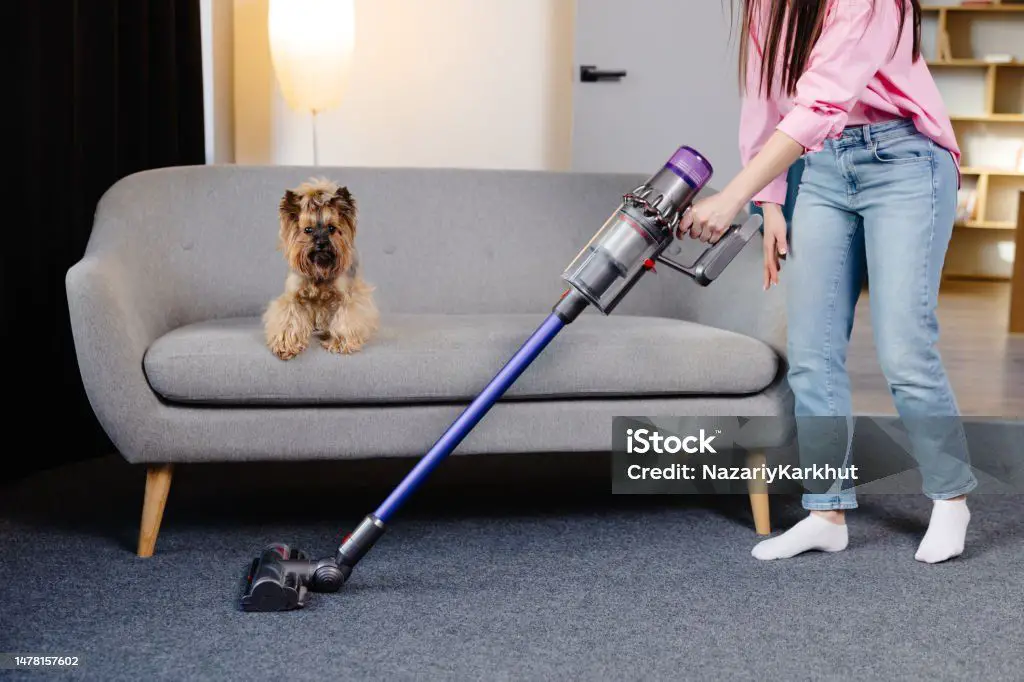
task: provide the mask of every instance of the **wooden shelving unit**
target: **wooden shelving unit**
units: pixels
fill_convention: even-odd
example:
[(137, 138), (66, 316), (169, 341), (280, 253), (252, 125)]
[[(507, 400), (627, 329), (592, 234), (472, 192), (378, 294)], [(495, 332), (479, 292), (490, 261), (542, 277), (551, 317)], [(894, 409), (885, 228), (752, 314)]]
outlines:
[(989, 6), (936, 5), (922, 5), (923, 11), (934, 11), (955, 13), (968, 12), (1024, 12), (1024, 5), (1017, 3), (1002, 3), (997, 0), (993, 5)]
[[(1011, 285), (1011, 305), (1009, 329), (1011, 333), (1024, 334), (1024, 256), (1016, 259)], [(1024, 190), (1018, 194), (1018, 223), (1016, 237), (1016, 249), (1018, 254), (1024, 254)]]
[[(1024, 152), (1024, 3), (1010, 4), (998, 1), (989, 6), (924, 5), (923, 49), (930, 69), (943, 95), (962, 150), (962, 200), (967, 204), (967, 195), (974, 192), (973, 211), (964, 211), (958, 227), (966, 231), (964, 237), (954, 237), (954, 248), (965, 246), (986, 251), (990, 255), (974, 259), (992, 261), (998, 243), (1007, 241), (1006, 231), (1017, 229), (1018, 194), (1024, 190), (1024, 171), (1019, 164)], [(1007, 63), (990, 61), (988, 55), (1009, 54), (1014, 60)], [(996, 264), (1002, 276), (1009, 277), (1013, 265), (1004, 262)], [(971, 261), (965, 255), (957, 254), (962, 262)]]

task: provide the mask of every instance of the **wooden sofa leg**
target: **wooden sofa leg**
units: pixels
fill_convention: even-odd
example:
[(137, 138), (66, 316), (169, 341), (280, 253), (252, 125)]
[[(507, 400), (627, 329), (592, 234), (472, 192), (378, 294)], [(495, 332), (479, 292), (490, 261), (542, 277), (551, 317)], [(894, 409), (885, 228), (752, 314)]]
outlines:
[[(771, 532), (769, 495), (767, 491), (767, 483), (762, 479), (756, 479), (748, 482), (748, 491), (752, 513), (755, 525), (757, 535), (769, 535)], [(766, 459), (764, 453), (754, 453), (748, 458), (747, 465), (752, 468), (760, 467), (766, 463)]]
[(157, 539), (172, 478), (172, 464), (155, 464), (149, 466), (147, 470), (145, 492), (138, 546), (138, 556), (144, 558), (152, 557)]

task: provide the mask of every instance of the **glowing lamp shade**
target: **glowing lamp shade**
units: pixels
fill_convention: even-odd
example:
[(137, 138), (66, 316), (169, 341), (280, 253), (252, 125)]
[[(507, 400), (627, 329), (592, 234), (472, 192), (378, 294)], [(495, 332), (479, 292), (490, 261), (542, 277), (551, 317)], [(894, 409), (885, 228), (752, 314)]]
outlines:
[(268, 25), (272, 63), (285, 100), (294, 110), (306, 112), (321, 112), (337, 106), (341, 103), (350, 78), (355, 37), (355, 0), (269, 0)]

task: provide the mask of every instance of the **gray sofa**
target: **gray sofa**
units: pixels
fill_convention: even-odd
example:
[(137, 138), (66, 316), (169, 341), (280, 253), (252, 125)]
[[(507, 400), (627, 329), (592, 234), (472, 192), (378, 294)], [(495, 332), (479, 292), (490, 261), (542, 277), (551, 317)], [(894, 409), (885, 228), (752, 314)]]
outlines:
[[(423, 453), (546, 315), (564, 288), (559, 274), (616, 207), (622, 195), (645, 178), (627, 175), (471, 170), (270, 167), (187, 167), (144, 172), (121, 180), (102, 197), (85, 257), (68, 272), (66, 282), (77, 354), (87, 394), (102, 425), (126, 460), (148, 466), (139, 555), (152, 555), (174, 463), (209, 461), (298, 460), (408, 456)], [(704, 290), (671, 269), (643, 279), (612, 317), (589, 310), (564, 331), (457, 450), (460, 454), (608, 451), (613, 415), (773, 415), (791, 410), (783, 357), (785, 323), (782, 291), (762, 292), (760, 243), (750, 245), (717, 283)], [(282, 363), (265, 348), (259, 315), (282, 288), (287, 266), (276, 248), (277, 204), (283, 192), (316, 174), (349, 186), (360, 206), (357, 246), (383, 316), (380, 335), (358, 355), (333, 356), (314, 344), (296, 359)], [(767, 498), (758, 530), (766, 533)]]

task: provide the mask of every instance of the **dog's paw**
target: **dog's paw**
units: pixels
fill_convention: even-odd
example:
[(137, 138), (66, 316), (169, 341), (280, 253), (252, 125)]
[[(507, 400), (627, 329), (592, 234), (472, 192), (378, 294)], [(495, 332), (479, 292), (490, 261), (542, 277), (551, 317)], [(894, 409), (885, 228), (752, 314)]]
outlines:
[(268, 345), (272, 353), (280, 359), (286, 361), (295, 357), (306, 349), (306, 344), (297, 341), (293, 339), (290, 340), (286, 337), (282, 336), (271, 340)]
[(321, 341), (322, 347), (328, 351), (334, 353), (349, 355), (360, 351), (364, 344), (364, 340), (342, 337), (330, 336)]

